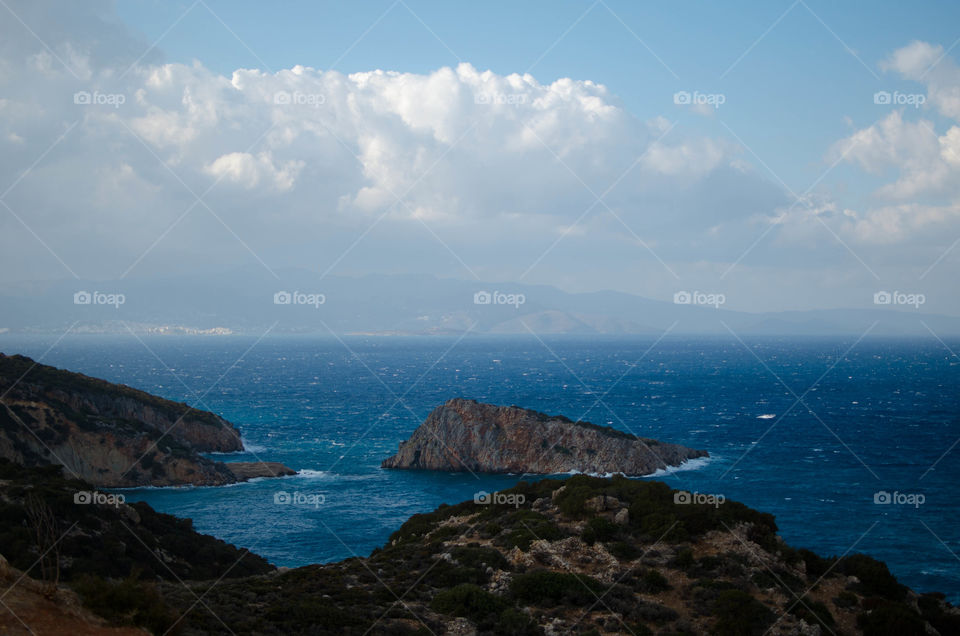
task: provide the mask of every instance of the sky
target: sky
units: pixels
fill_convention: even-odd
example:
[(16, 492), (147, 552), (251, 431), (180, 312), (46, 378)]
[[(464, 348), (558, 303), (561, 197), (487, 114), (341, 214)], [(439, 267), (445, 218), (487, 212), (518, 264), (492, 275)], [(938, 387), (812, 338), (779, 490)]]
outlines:
[(618, 290), (669, 301), (679, 289), (723, 293), (730, 309), (756, 311), (873, 306), (878, 291), (924, 294), (923, 311), (960, 316), (955, 280), (960, 260), (960, 6), (953, 3), (829, 2), (526, 2), (522, 3), (372, 2), (103, 1), (73, 2), (2, 0), (0, 9), (0, 280), (8, 285), (51, 279), (109, 280), (259, 267), (273, 274), (294, 267), (336, 275), (402, 272), (481, 280), (550, 284), (568, 291)]

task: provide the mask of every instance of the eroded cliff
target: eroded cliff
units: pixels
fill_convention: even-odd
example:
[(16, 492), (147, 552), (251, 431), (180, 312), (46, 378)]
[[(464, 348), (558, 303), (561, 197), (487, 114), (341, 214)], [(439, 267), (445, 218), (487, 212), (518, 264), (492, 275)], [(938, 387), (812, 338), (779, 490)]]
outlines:
[(678, 465), (690, 459), (709, 456), (707, 452), (636, 436), (614, 429), (571, 420), (513, 406), (506, 407), (480, 403), (472, 400), (453, 399), (435, 409), (407, 441), (401, 443), (397, 454), (382, 462), (383, 468), (393, 468), (528, 474), (549, 474), (576, 471), (595, 474), (622, 473), (628, 475), (646, 475), (661, 469)]
[(0, 456), (26, 466), (53, 464), (63, 465), (70, 475), (103, 487), (194, 485), (222, 485), (246, 479), (222, 463), (199, 455), (206, 452), (231, 452), (243, 450), (239, 431), (228, 422), (215, 414), (155, 396), (135, 389), (37, 363), (27, 357), (0, 355)]

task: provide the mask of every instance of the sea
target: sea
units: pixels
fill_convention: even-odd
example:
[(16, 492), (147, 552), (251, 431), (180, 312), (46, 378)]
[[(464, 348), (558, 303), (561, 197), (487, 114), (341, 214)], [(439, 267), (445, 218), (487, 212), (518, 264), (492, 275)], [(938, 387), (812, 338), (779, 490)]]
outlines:
[(226, 487), (142, 488), (122, 491), (128, 500), (144, 501), (160, 511), (192, 519), (195, 529), (258, 553), (276, 565), (293, 567), (367, 555), (412, 515), (502, 489), (531, 476), (385, 470), (379, 467), (436, 407), (454, 396), (535, 409), (709, 451), (710, 456), (642, 479), (658, 479), (687, 492), (738, 501), (775, 515), (781, 536), (789, 543), (827, 556), (861, 552), (885, 561), (900, 581), (920, 591), (938, 591), (960, 604), (960, 360), (957, 340), (872, 338), (571, 337), (229, 336), (27, 336), (0, 334), (0, 352), (24, 354), (52, 365), (121, 383), (222, 415), (241, 429), (246, 452), (214, 456), (221, 461), (279, 461), (299, 471), (296, 476), (258, 480)]

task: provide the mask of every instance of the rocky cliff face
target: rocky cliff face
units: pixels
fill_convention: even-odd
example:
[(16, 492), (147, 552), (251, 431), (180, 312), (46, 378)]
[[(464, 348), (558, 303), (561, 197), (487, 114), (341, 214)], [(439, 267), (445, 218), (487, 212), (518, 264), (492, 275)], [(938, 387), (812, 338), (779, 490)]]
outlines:
[(124, 386), (39, 364), (26, 357), (0, 355), (0, 450), (0, 456), (23, 465), (59, 464), (65, 466), (70, 474), (98, 486), (114, 487), (187, 485), (222, 485), (245, 479), (222, 463), (210, 460), (197, 453), (241, 451), (242, 447), (239, 431), (219, 416)]
[(508, 473), (548, 474), (575, 471), (604, 474), (647, 475), (659, 469), (678, 465), (689, 459), (708, 456), (708, 452), (635, 436), (615, 430), (513, 406), (503, 407), (461, 399), (454, 399), (435, 409), (407, 441), (401, 443), (397, 454), (384, 461), (381, 467), (392, 468)]

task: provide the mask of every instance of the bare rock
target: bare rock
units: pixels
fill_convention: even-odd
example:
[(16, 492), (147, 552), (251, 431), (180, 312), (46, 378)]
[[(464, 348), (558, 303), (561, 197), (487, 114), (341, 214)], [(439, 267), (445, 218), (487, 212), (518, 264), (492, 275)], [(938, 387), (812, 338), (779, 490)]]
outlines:
[(602, 512), (608, 510), (615, 510), (621, 507), (621, 503), (615, 497), (603, 495), (600, 495), (586, 500), (585, 507), (588, 510), (596, 512)]
[(586, 473), (646, 475), (663, 468), (679, 465), (690, 459), (709, 456), (707, 452), (636, 436), (608, 427), (572, 421), (562, 416), (552, 416), (514, 406), (505, 407), (454, 398), (433, 410), (407, 441), (401, 443), (397, 453), (383, 462), (381, 467), (388, 468), (505, 473), (554, 474), (575, 471)]

